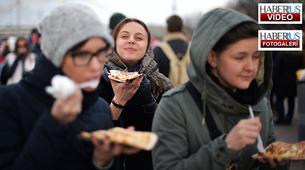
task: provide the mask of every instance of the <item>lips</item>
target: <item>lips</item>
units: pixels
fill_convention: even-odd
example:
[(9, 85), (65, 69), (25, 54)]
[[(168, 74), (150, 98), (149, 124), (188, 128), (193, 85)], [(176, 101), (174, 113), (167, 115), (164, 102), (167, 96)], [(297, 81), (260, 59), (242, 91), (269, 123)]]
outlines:
[(136, 51), (136, 49), (132, 48), (125, 48), (126, 51), (131, 52)]
[(92, 81), (99, 81), (101, 77), (101, 75), (97, 76), (96, 76), (85, 79), (85, 82)]
[(254, 78), (252, 77), (254, 76), (239, 76), (243, 79), (249, 80)]

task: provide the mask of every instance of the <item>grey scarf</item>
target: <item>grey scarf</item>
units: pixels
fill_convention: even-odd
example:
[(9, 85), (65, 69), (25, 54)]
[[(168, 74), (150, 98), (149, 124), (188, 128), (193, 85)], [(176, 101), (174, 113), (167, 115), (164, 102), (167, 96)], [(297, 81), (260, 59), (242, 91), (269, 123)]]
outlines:
[[(152, 91), (153, 96), (157, 99), (166, 91), (173, 87), (173, 86), (169, 79), (164, 76), (163, 74), (159, 73), (158, 66), (157, 68), (157, 63), (155, 62), (153, 53), (151, 47), (148, 47), (147, 51), (144, 57), (141, 61), (141, 66), (139, 71), (137, 72), (145, 74), (147, 77), (149, 81), (150, 79)], [(107, 67), (111, 68), (112, 69), (123, 70), (127, 69), (128, 66), (122, 61), (116, 52), (114, 52), (108, 59), (106, 62)]]

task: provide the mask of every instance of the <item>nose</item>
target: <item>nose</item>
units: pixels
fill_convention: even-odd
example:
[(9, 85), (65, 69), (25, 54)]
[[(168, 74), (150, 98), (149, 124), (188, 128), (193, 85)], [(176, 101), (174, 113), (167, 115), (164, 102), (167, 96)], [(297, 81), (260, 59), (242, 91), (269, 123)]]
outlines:
[(93, 57), (90, 62), (89, 65), (90, 69), (93, 70), (101, 70), (104, 64), (99, 61), (97, 57)]
[(131, 38), (133, 37), (129, 38), (128, 43), (129, 44), (134, 44), (135, 42), (133, 38)]
[(246, 68), (245, 66), (246, 70), (251, 71), (253, 71), (257, 68), (255, 67), (259, 67), (258, 66), (255, 60), (251, 58), (249, 58), (246, 63)]

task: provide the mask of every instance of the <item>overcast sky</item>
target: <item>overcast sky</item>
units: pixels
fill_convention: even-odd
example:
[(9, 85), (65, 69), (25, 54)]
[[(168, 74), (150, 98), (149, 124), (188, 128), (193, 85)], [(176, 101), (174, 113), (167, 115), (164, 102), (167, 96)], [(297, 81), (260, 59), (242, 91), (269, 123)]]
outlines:
[(102, 19), (105, 24), (108, 24), (108, 20), (112, 13), (117, 12), (121, 12), (130, 17), (135, 17), (140, 19), (149, 24), (165, 25), (165, 19), (174, 12), (173, 7), (174, 2), (176, 1), (176, 8), (175, 12), (183, 17), (188, 16), (192, 14), (201, 12), (201, 13), (205, 12), (210, 9), (223, 6), (229, 1), (227, 0), (0, 0), (0, 18), (1, 20), (0, 25), (4, 26), (7, 25), (15, 25), (19, 23), (22, 25), (36, 25), (40, 21), (42, 17), (46, 15), (53, 9), (57, 6), (64, 3), (69, 2), (80, 2), (88, 4), (96, 10)]

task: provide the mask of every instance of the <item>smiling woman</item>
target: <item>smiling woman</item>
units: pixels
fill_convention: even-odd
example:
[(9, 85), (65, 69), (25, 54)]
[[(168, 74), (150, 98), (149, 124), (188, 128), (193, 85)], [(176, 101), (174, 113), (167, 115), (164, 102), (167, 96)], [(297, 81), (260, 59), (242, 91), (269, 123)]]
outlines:
[[(127, 18), (119, 23), (115, 28), (113, 34), (115, 42), (114, 52), (110, 57), (106, 63), (102, 80), (102, 90), (100, 96), (107, 100), (109, 102), (116, 125), (124, 127), (133, 126), (138, 130), (145, 131), (151, 131), (151, 126), (157, 102), (161, 95), (171, 87), (169, 80), (164, 76), (158, 72), (157, 64), (153, 59), (153, 54), (150, 45), (150, 34), (146, 24), (139, 20)], [(140, 152), (139, 154), (131, 156), (124, 157), (125, 166), (125, 170), (132, 170), (139, 169), (152, 170), (151, 152)], [(109, 79), (107, 73), (114, 70), (134, 72), (138, 75), (135, 79), (128, 81), (117, 81), (113, 79)]]
[(132, 66), (136, 65), (143, 57), (145, 54), (148, 45), (149, 39), (147, 33), (147, 32), (143, 27), (139, 27), (138, 23), (131, 22), (126, 24), (125, 24), (123, 28), (118, 34), (116, 37), (116, 50), (119, 56), (121, 56), (122, 61), (126, 63), (127, 65)]

